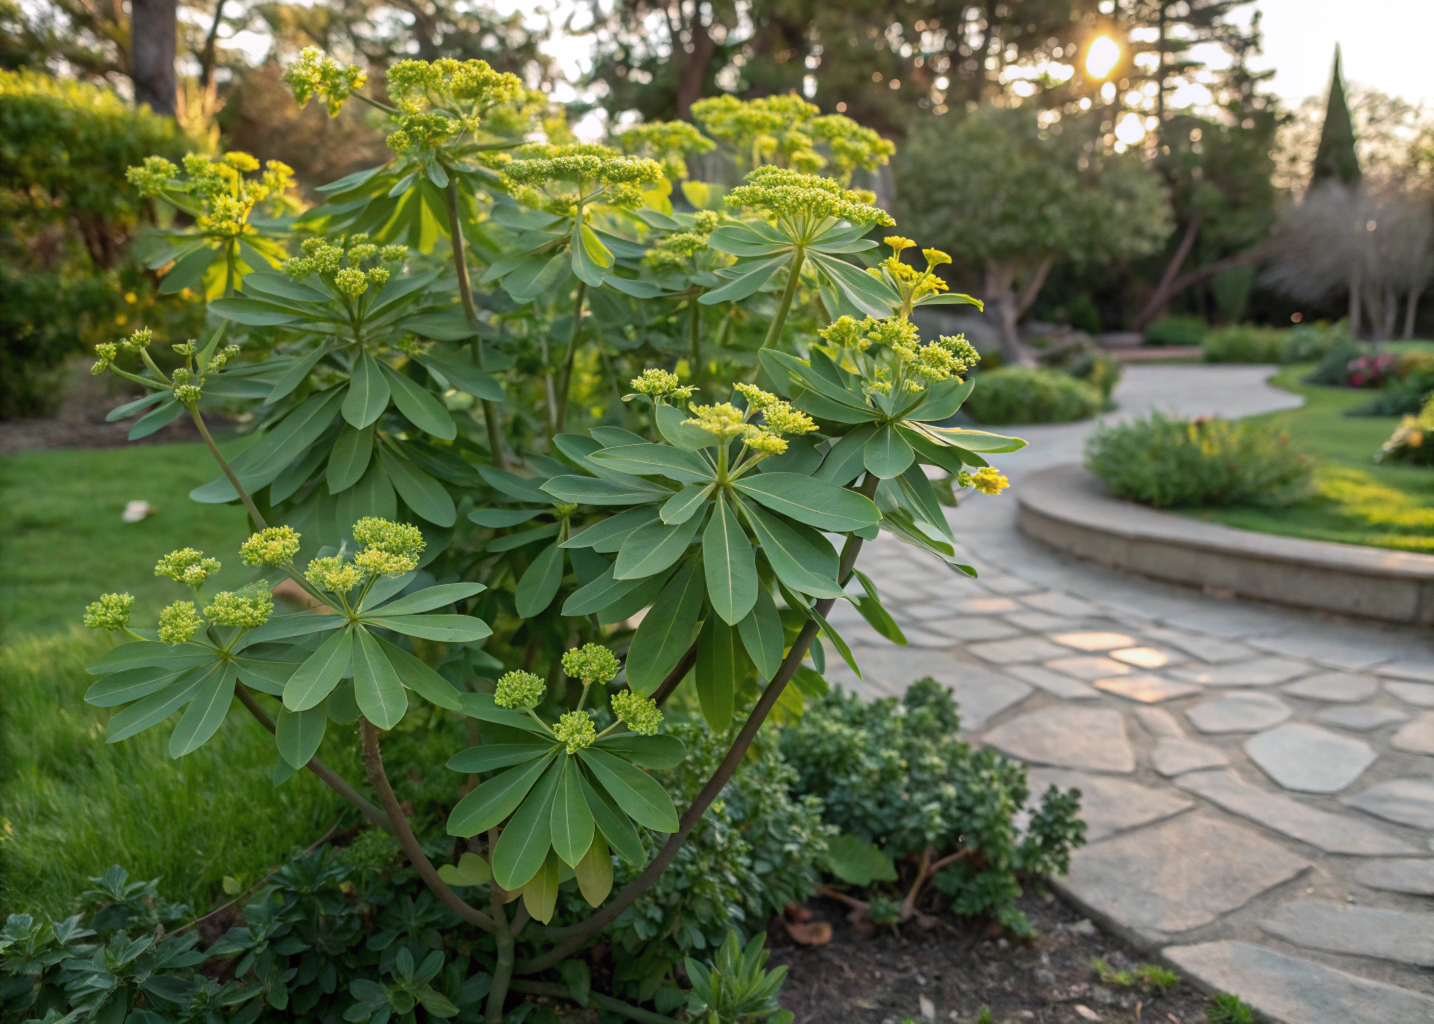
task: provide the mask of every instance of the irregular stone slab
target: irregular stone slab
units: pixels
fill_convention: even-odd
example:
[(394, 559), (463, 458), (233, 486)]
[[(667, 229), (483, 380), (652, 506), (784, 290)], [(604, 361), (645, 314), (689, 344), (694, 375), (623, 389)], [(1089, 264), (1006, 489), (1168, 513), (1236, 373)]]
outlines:
[(959, 599), (951, 603), (955, 608), (964, 613), (992, 615), (1023, 610), (1023, 606), (1015, 600), (1009, 597), (999, 596), (972, 596)]
[(1429, 831), (1434, 831), (1434, 779), (1420, 778), (1404, 778), (1382, 781), (1361, 793), (1342, 799), (1345, 804), (1393, 822), (1409, 825)]
[(1005, 595), (1018, 595), (1031, 593), (1037, 591), (1039, 587), (1027, 581), (1011, 575), (995, 575), (984, 569), (980, 569), (980, 583), (982, 587), (995, 593)]
[(1425, 712), (1417, 718), (1405, 725), (1395, 732), (1390, 741), (1392, 746), (1403, 751), (1420, 754), (1434, 755), (1434, 712)]
[(1295, 696), (1331, 702), (1352, 703), (1365, 700), (1373, 696), (1377, 690), (1378, 683), (1370, 677), (1341, 672), (1325, 672), (1296, 681), (1281, 688), (1283, 692)]
[(1332, 707), (1324, 710), (1315, 715), (1315, 720), (1323, 724), (1335, 726), (1354, 731), (1370, 731), (1391, 724), (1407, 720), (1409, 716), (1403, 712), (1389, 707), (1368, 704), (1364, 705)]
[(1093, 685), (1098, 689), (1142, 703), (1155, 703), (1187, 696), (1201, 691), (1200, 687), (1167, 679), (1149, 674), (1136, 674), (1095, 680)]
[(1021, 628), (1035, 632), (1048, 633), (1059, 631), (1072, 631), (1080, 625), (1079, 620), (1037, 611), (1022, 611), (1002, 616), (1005, 620)]
[(1146, 634), (1156, 640), (1172, 646), (1190, 656), (1211, 664), (1218, 664), (1246, 659), (1256, 653), (1249, 647), (1238, 643), (1161, 627), (1146, 629)]
[(1185, 657), (1174, 652), (1150, 646), (1136, 646), (1108, 651), (1108, 655), (1116, 660), (1133, 666), (1152, 670), (1160, 669), (1186, 661)]
[(1116, 710), (1059, 705), (1028, 712), (993, 729), (985, 735), (985, 741), (1007, 754), (1034, 763), (1103, 772), (1128, 773), (1134, 771), (1135, 759), (1126, 732), (1123, 716)]
[(1298, 875), (1310, 864), (1246, 826), (1216, 819), (1203, 812), (1193, 812), (1076, 850), (1068, 876), (1053, 882), (1069, 890), (1082, 904), (1126, 929), (1156, 939), (1205, 925), (1244, 904), (1255, 896)]
[(1126, 674), (1132, 671), (1130, 667), (1102, 656), (1090, 655), (1082, 655), (1055, 659), (1044, 662), (1045, 667), (1090, 682), (1100, 678)]
[(1357, 779), (1378, 756), (1366, 742), (1303, 723), (1287, 723), (1253, 737), (1244, 743), (1245, 753), (1268, 775), (1285, 789), (1313, 793), (1331, 793), (1340, 791)]
[(1240, 662), (1233, 662), (1217, 665), (1194, 665), (1175, 668), (1171, 671), (1176, 677), (1189, 682), (1218, 687), (1242, 687), (1265, 686), (1285, 682), (1310, 672), (1312, 667), (1304, 663), (1277, 657), (1263, 657)]
[(1354, 877), (1361, 884), (1378, 889), (1409, 894), (1434, 896), (1434, 859), (1389, 859), (1366, 862), (1357, 866)]
[(1251, 645), (1272, 653), (1307, 659), (1338, 669), (1349, 671), (1362, 671), (1389, 659), (1391, 653), (1389, 636), (1367, 627), (1353, 626), (1340, 627), (1333, 623), (1324, 623), (1316, 632), (1302, 624), (1300, 628), (1277, 634), (1259, 636), (1248, 641)]
[[(1022, 631), (996, 617), (984, 616), (962, 616), (927, 619), (922, 622), (918, 631), (937, 635), (939, 646), (950, 646), (955, 642), (966, 642), (1003, 639), (1020, 635)], [(907, 639), (911, 640), (910, 632)]]
[(1171, 816), (1193, 806), (1194, 802), (1166, 788), (1158, 789), (1117, 777), (1093, 775), (1070, 770), (1035, 768), (1028, 771), (1028, 780), (1033, 798), (1039, 798), (1051, 784), (1063, 789), (1075, 788), (1081, 792), (1080, 817), (1087, 824), (1086, 841), (1092, 843), (1112, 835)]
[(1430, 683), (1434, 683), (1434, 658), (1407, 658), (1386, 663), (1373, 670), (1377, 675), (1399, 679), (1411, 679)]
[(1139, 708), (1134, 712), (1144, 728), (1153, 735), (1157, 736), (1177, 738), (1183, 737), (1184, 733), (1179, 723), (1169, 711), (1156, 708)]
[(1185, 712), (1186, 716), (1197, 729), (1208, 734), (1223, 733), (1255, 732), (1277, 724), (1290, 717), (1292, 711), (1285, 702), (1272, 695), (1259, 692), (1231, 694), (1203, 702)]
[(1260, 926), (1266, 932), (1307, 948), (1364, 956), (1426, 967), (1434, 965), (1434, 915), (1408, 913), (1392, 910), (1336, 903), (1325, 900), (1301, 899), (1278, 907)]
[[(913, 681), (929, 676), (950, 689), (958, 704), (963, 726), (967, 730), (979, 729), (991, 718), (1028, 697), (1033, 691), (1031, 687), (944, 652), (894, 647), (888, 643), (883, 647), (854, 652), (864, 672), (866, 686), (884, 694), (902, 694)], [(845, 664), (828, 649), (826, 679), (853, 687), (857, 681)]]
[(1064, 649), (1041, 637), (1024, 637), (1015, 639), (983, 642), (969, 645), (967, 649), (972, 653), (985, 660), (1001, 664), (1045, 661), (1059, 657), (1065, 653)]
[(1434, 998), (1409, 990), (1363, 978), (1252, 943), (1225, 940), (1192, 945), (1167, 947), (1162, 951), (1170, 961), (1211, 989), (1235, 993), (1263, 1014), (1288, 1024), (1425, 1024), (1434, 1019)]
[(1050, 637), (1054, 641), (1069, 647), (1088, 652), (1097, 652), (1132, 646), (1135, 642), (1134, 638), (1120, 633), (1097, 631), (1080, 631), (1057, 634)]
[(1103, 610), (1091, 601), (1060, 592), (1051, 591), (1046, 593), (1031, 594), (1021, 598), (1022, 603), (1031, 608), (1055, 614), (1077, 617), (1091, 617), (1101, 615)]
[(1386, 682), (1384, 686), (1385, 690), (1406, 703), (1425, 708), (1434, 708), (1434, 685), (1424, 683), (1406, 682)]
[(1226, 810), (1329, 853), (1369, 856), (1384, 856), (1418, 853), (1418, 849), (1384, 832), (1363, 819), (1326, 812), (1291, 797), (1262, 790), (1246, 784), (1230, 770), (1186, 775), (1176, 780), (1179, 787), (1213, 802)]
[(1191, 740), (1175, 738), (1161, 738), (1151, 752), (1151, 764), (1158, 773), (1166, 777), (1174, 777), (1190, 772), (1215, 767), (1223, 767), (1229, 763), (1225, 753), (1212, 745)]
[(1015, 676), (1063, 700), (1080, 699), (1099, 699), (1100, 693), (1085, 683), (1037, 665), (1019, 664), (1009, 666), (1004, 670), (1007, 674)]

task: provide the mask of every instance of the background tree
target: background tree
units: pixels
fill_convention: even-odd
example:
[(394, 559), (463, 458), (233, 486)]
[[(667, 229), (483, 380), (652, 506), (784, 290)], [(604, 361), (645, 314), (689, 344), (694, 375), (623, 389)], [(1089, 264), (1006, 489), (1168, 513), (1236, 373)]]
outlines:
[(1347, 102), (1342, 76), (1340, 51), (1337, 45), (1323, 124), (1312, 170), (1311, 185), (1326, 181), (1333, 181), (1348, 185), (1358, 181), (1361, 174), (1356, 148), (1356, 142), (1352, 117)]

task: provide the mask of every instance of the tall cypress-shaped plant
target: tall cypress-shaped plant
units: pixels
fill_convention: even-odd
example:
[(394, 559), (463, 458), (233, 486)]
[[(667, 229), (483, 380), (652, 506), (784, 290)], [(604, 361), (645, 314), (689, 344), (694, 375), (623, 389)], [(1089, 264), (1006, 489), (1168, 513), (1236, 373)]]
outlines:
[(1340, 52), (1337, 45), (1335, 56), (1326, 112), (1312, 172), (1311, 185), (1332, 181), (1348, 184), (1358, 181), (1361, 175), (1355, 144), (1355, 135), (1342, 77)]

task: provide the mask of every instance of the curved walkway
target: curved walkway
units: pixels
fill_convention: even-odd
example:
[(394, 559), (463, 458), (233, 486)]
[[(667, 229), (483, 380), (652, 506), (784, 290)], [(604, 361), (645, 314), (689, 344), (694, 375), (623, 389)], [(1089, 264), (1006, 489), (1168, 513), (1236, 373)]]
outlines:
[[(906, 649), (890, 646), (846, 606), (834, 622), (852, 645), (865, 680), (828, 663), (829, 677), (870, 696), (894, 695), (927, 674), (954, 688), (970, 735), (1030, 764), (1034, 792), (1053, 783), (1082, 789), (1088, 842), (1056, 885), (1100, 923), (1180, 968), (1204, 987), (1237, 993), (1268, 1016), (1292, 1024), (1428, 1024), (1434, 1014), (1434, 726), (1434, 648), (1421, 632), (1344, 621), (1201, 594), (1064, 558), (1016, 533), (1014, 500), (973, 498), (951, 518), (966, 559), (981, 571), (973, 581), (883, 534), (863, 563), (910, 639)], [(1189, 414), (1245, 415), (1298, 404), (1299, 398), (1264, 385), (1269, 367), (1131, 367), (1117, 394), (1120, 418), (1158, 408)], [(998, 461), (1017, 486), (1030, 469), (1077, 460), (1091, 424), (1010, 429), (1032, 444)]]

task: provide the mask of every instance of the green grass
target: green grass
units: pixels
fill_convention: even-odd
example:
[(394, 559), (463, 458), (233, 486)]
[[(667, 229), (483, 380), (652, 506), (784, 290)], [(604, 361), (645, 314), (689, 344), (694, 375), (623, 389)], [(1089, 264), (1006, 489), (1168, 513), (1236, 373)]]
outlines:
[[(205, 447), (196, 443), (90, 450), (37, 451), (0, 458), (0, 628), (0, 638), (10, 642), (24, 635), (60, 631), (79, 621), (85, 605), (105, 591), (128, 591), (136, 596), (135, 622), (151, 625), (161, 606), (181, 596), (173, 582), (153, 576), (153, 566), (161, 555), (177, 547), (194, 546), (220, 558), (234, 578), (242, 577), (236, 547), (244, 535), (245, 517), (239, 506), (200, 505), (189, 500), (188, 491), (218, 475), (216, 465)], [(138, 523), (125, 524), (120, 517), (127, 500), (149, 500), (156, 514)]]
[(1234, 527), (1289, 536), (1434, 554), (1434, 471), (1424, 467), (1374, 463), (1373, 457), (1398, 423), (1398, 417), (1346, 417), (1343, 412), (1368, 400), (1370, 393), (1364, 390), (1311, 386), (1300, 381), (1311, 369), (1310, 365), (1287, 367), (1270, 380), (1273, 384), (1304, 396), (1305, 404), (1299, 408), (1251, 418), (1286, 430), (1295, 446), (1316, 458), (1314, 495), (1287, 507), (1230, 507), (1183, 511), (1187, 515)]

